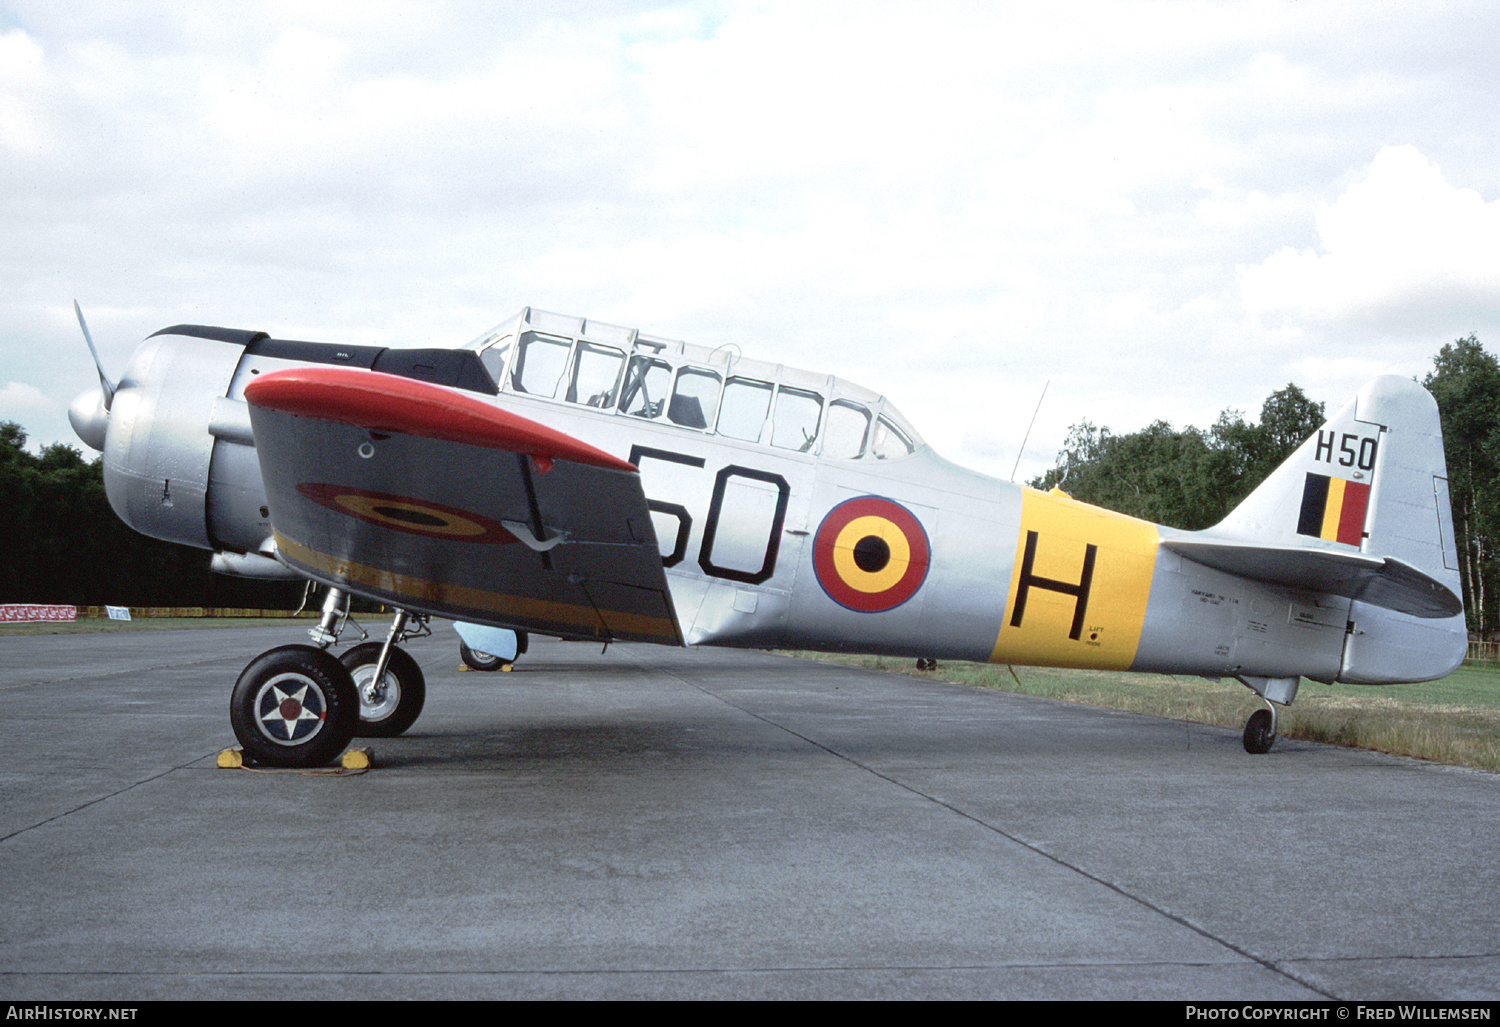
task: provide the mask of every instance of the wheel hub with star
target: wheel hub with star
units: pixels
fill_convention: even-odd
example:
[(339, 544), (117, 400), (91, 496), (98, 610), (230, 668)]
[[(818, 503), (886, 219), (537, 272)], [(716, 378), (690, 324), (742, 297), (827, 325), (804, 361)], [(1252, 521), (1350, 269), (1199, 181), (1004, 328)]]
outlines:
[(327, 704), (320, 688), (306, 677), (293, 673), (284, 673), (265, 682), (257, 694), (255, 702), (256, 724), (267, 739), (280, 745), (303, 745), (318, 732), (326, 721)]

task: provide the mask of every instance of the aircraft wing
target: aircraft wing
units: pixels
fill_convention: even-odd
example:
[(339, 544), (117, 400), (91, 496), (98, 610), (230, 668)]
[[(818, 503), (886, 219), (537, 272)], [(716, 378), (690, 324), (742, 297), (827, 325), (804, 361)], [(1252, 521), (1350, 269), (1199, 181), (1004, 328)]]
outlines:
[(592, 446), (463, 393), (416, 380), (352, 368), (313, 366), (264, 374), (245, 389), (279, 560), (314, 578), (412, 611), (563, 636), (683, 644), (637, 468)]
[(1396, 558), (1297, 547), (1182, 538), (1161, 540), (1161, 546), (1197, 563), (1256, 581), (1336, 595), (1425, 619), (1450, 617), (1462, 612), (1462, 601), (1440, 582), (1412, 566)]

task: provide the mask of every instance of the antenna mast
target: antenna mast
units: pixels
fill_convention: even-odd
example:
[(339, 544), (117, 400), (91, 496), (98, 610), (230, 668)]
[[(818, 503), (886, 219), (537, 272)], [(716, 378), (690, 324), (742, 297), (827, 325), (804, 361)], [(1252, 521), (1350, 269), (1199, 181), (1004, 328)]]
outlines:
[(1009, 480), (1013, 482), (1033, 426), (1045, 396), (1047, 389), (1050, 385), (1050, 379), (1044, 385), (1032, 418), (1027, 429)]

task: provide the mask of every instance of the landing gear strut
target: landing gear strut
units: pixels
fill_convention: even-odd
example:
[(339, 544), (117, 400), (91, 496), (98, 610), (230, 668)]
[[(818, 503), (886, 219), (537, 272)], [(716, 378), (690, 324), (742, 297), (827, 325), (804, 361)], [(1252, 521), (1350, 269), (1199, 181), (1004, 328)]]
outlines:
[[(338, 641), (347, 624), (351, 623), (353, 619), (350, 615), (350, 595), (342, 589), (330, 587), (323, 603), (319, 625), (307, 630), (312, 643), (320, 648), (326, 648)], [(363, 639), (369, 636), (355, 624)]]
[(395, 737), (409, 729), (419, 716), (425, 703), (425, 678), (417, 662), (394, 643), (427, 633), (425, 618), (416, 617), (416, 629), (408, 629), (409, 614), (399, 609), (393, 618), (390, 630), (384, 643), (369, 642), (353, 647), (339, 657), (339, 661), (349, 672), (356, 687), (359, 703), (359, 721), (354, 733), (361, 737)]
[(359, 698), (360, 718), (355, 734), (360, 737), (396, 737), (410, 728), (420, 714), (425, 702), (425, 678), (417, 662), (402, 649), (391, 646), (384, 672), (377, 684), (376, 671), (384, 646), (380, 643), (369, 642), (351, 648), (339, 657), (339, 661), (350, 673)]

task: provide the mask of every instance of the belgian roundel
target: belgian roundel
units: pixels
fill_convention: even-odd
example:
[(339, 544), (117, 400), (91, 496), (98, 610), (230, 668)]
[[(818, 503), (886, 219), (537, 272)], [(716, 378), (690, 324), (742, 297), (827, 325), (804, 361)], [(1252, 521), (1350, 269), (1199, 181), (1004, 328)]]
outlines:
[(862, 612), (882, 612), (896, 607), (910, 599), (920, 588), (929, 568), (930, 552), (926, 532), (914, 515), (894, 501), (867, 495), (841, 503), (827, 514), (816, 533), (814, 545), (814, 569), (821, 587), (836, 602), (849, 609)]
[(432, 538), (483, 544), (506, 544), (516, 542), (516, 538), (498, 522), (479, 514), (428, 501), (344, 486), (316, 483), (304, 483), (297, 486), (297, 491), (307, 498), (327, 508), (377, 526)]

